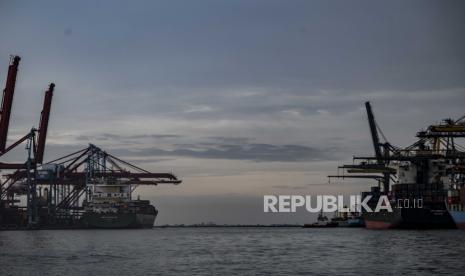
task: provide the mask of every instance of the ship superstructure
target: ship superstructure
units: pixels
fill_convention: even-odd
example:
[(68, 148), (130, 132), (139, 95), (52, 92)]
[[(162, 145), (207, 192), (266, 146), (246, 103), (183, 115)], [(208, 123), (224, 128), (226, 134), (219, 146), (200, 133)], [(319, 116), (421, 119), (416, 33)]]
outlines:
[(83, 207), (84, 211), (81, 220), (84, 227), (89, 228), (151, 228), (154, 224), (158, 211), (148, 200), (132, 199), (132, 184), (126, 184), (114, 179), (106, 180), (101, 183), (89, 185), (90, 190), (88, 198), (83, 203)]
[(153, 226), (158, 213), (154, 206), (147, 200), (132, 200), (131, 195), (132, 184), (119, 183), (111, 180), (111, 183), (107, 183), (95, 184), (90, 186), (91, 190), (89, 198), (83, 204), (84, 212), (81, 219), (82, 224), (86, 227), (95, 228), (150, 228)]

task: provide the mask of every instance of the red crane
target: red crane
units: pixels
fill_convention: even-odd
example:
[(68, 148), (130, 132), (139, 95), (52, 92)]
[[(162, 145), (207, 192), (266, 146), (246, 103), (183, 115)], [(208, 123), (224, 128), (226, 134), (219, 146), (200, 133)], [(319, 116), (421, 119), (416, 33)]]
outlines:
[(41, 164), (43, 161), (44, 152), (47, 133), (48, 125), (53, 94), (55, 84), (51, 83), (48, 90), (45, 92), (45, 96), (44, 100), (43, 109), (41, 113), (40, 123), (38, 131), (39, 133), (37, 148), (37, 153), (36, 151), (35, 159), (36, 163)]
[(20, 57), (15, 55), (11, 60), (9, 65), (7, 78), (6, 82), (6, 86), (3, 92), (2, 104), (0, 124), (0, 152), (4, 152), (6, 147), (7, 138), (10, 118), (15, 86), (17, 73)]

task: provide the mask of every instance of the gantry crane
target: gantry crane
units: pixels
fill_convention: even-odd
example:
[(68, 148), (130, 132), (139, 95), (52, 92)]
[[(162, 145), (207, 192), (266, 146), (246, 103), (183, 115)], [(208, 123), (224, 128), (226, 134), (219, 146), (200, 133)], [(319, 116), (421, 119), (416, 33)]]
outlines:
[[(374, 156), (356, 156), (352, 159), (358, 163), (347, 165), (338, 166), (344, 173), (335, 175), (330, 175), (329, 178), (365, 178), (374, 179), (383, 185), (383, 193), (390, 193), (390, 182), (396, 182), (397, 172), (395, 168), (401, 162), (407, 162), (412, 163), (419, 168), (417, 181), (422, 182), (427, 186), (428, 172), (428, 168), (430, 160), (447, 160), (448, 164), (454, 165), (454, 170), (461, 175), (460, 179), (465, 180), (463, 176), (465, 169), (465, 148), (456, 143), (455, 139), (465, 137), (465, 115), (457, 120), (445, 119), (441, 124), (431, 125), (425, 130), (422, 130), (417, 133), (419, 140), (407, 147), (401, 148), (393, 146), (387, 141), (376, 122), (372, 110), (370, 102), (365, 102), (372, 141), (374, 149)], [(384, 143), (380, 142), (378, 130), (386, 141)], [(344, 174), (346, 171), (348, 175)]]
[(365, 102), (366, 111), (370, 130), (372, 143), (374, 150), (374, 157), (364, 158), (365, 160), (357, 164), (345, 165), (339, 166), (338, 168), (348, 172), (349, 174), (330, 175), (329, 178), (350, 178), (373, 179), (378, 181), (378, 186), (382, 186), (384, 193), (388, 193), (390, 181), (394, 176), (397, 171), (389, 166), (389, 158), (392, 151), (396, 149), (389, 143), (381, 132), (384, 139), (384, 144), (380, 140), (378, 131), (380, 129), (375, 120), (375, 119), (370, 102)]
[[(6, 179), (0, 182), (0, 227), (22, 227), (37, 228), (45, 225), (49, 227), (60, 225), (59, 227), (72, 226), (77, 220), (81, 214), (83, 203), (91, 197), (91, 186), (99, 183), (115, 181), (123, 185), (129, 185), (132, 192), (139, 185), (178, 184), (182, 182), (172, 173), (152, 173), (126, 161), (122, 160), (91, 144), (85, 149), (72, 153), (49, 162), (43, 163), (44, 157), (47, 133), (55, 84), (51, 82), (45, 93), (43, 105), (38, 129), (33, 128), (21, 138), (7, 146), (9, 123), (11, 114), (17, 74), (20, 57), (14, 55), (10, 62), (5, 89), (3, 93), (0, 123), (0, 158), (21, 144), (26, 143), (27, 154), (24, 162), (14, 163), (0, 162), (0, 170), (12, 171), (2, 175)], [(26, 206), (18, 206), (18, 197), (26, 196)]]

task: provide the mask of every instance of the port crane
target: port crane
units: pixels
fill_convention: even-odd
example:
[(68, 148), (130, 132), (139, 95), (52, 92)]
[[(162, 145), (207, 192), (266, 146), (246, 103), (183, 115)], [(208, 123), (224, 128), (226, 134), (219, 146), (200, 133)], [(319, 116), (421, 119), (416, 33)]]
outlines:
[[(340, 174), (327, 176), (330, 178), (349, 178), (370, 179), (378, 180), (378, 187), (382, 186), (382, 191), (386, 193), (389, 191), (389, 186), (390, 180), (394, 177), (396, 170), (389, 166), (389, 157), (391, 152), (396, 149), (387, 140), (376, 122), (370, 102), (365, 102), (365, 106), (369, 125), (372, 143), (374, 151), (374, 157), (366, 158), (361, 162), (357, 164), (345, 164), (337, 168), (342, 170), (343, 172), (347, 172), (350, 174)], [(379, 137), (380, 132), (385, 141), (382, 143)], [(358, 158), (355, 156), (354, 160)]]
[[(342, 169), (343, 174), (331, 175), (327, 177), (332, 178), (363, 178), (374, 179), (378, 181), (378, 185), (382, 184), (382, 192), (386, 194), (390, 192), (390, 183), (396, 183), (397, 179), (397, 173), (396, 166), (404, 162), (408, 162), (414, 164), (419, 167), (417, 181), (422, 182), (427, 185), (428, 176), (423, 174), (427, 173), (430, 160), (446, 160), (452, 166), (452, 170), (458, 174), (457, 179), (465, 180), (463, 174), (465, 171), (465, 148), (456, 142), (456, 138), (465, 138), (465, 115), (456, 120), (450, 119), (446, 119), (441, 123), (428, 126), (425, 130), (420, 130), (416, 136), (420, 139), (411, 145), (404, 148), (395, 147), (389, 143), (377, 124), (374, 116), (370, 102), (366, 102), (365, 104), (374, 152), (374, 156), (356, 156), (352, 158), (358, 163), (339, 166), (338, 169)], [(380, 141), (379, 134), (383, 137), (384, 143)], [(346, 171), (348, 175), (344, 174)]]
[[(43, 105), (38, 129), (33, 128), (25, 135), (10, 145), (7, 145), (9, 125), (12, 108), (18, 69), (21, 58), (17, 56), (13, 56), (10, 61), (5, 88), (3, 92), (0, 116), (0, 158), (22, 144), (26, 144), (26, 161), (17, 163), (0, 162), (0, 170), (9, 171), (3, 174), (4, 180), (0, 180), (0, 229), (32, 228), (49, 227), (73, 227), (82, 215), (82, 204), (92, 196), (92, 185), (103, 183), (117, 182), (131, 187), (131, 192), (139, 185), (180, 184), (181, 180), (171, 173), (152, 173), (126, 161), (118, 158), (92, 144), (83, 149), (48, 162), (44, 162), (45, 148), (55, 84), (51, 83), (45, 92)], [(26, 206), (19, 206), (21, 196), (26, 196)]]

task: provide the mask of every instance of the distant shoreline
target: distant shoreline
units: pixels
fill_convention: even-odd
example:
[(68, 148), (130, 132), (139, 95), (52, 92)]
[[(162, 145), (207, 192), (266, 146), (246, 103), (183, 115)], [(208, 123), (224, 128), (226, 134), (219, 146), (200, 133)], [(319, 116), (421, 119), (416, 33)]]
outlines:
[(292, 227), (294, 228), (298, 227), (299, 228), (303, 227), (303, 225), (295, 224), (279, 224), (265, 225), (257, 224), (259, 225), (239, 224), (224, 225), (208, 224), (194, 224), (190, 225), (157, 225), (152, 228), (288, 228)]

